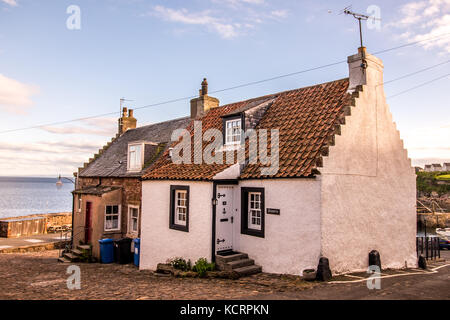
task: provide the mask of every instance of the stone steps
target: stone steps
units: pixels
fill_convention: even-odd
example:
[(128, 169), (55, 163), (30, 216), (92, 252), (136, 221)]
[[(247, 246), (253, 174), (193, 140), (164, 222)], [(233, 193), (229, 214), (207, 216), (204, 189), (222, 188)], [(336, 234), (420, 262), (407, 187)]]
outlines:
[(72, 261), (64, 257), (60, 257), (59, 259), (58, 257), (58, 262), (65, 263), (71, 263)]
[(222, 255), (216, 255), (216, 265), (219, 270), (224, 271), (232, 271), (236, 272), (240, 276), (245, 276), (261, 272), (263, 267), (256, 265), (254, 259), (250, 259), (246, 253), (235, 252), (230, 254)]
[(67, 252), (69, 253), (65, 253), (64, 252), (63, 257), (71, 261), (72, 262), (76, 262), (79, 258), (79, 256), (72, 253), (73, 252)]
[[(87, 245), (78, 245), (75, 249), (71, 249), (69, 252), (65, 252), (62, 257), (58, 258), (58, 262), (65, 263), (77, 262), (81, 260), (84, 261), (86, 258), (91, 256), (91, 246)], [(80, 258), (85, 257), (82, 259)]]
[(233, 270), (236, 272), (241, 276), (246, 276), (259, 273), (262, 272), (262, 267), (258, 265), (249, 265), (251, 266), (247, 266), (235, 269)]

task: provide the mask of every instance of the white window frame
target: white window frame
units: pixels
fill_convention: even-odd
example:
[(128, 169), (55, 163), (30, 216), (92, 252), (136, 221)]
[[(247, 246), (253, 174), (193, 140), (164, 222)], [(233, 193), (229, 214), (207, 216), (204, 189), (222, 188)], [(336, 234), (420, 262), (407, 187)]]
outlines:
[(78, 196), (78, 210), (77, 210), (80, 214), (82, 211), (82, 196), (80, 193)]
[[(141, 142), (139, 143), (132, 143), (128, 144), (127, 155), (127, 170), (129, 171), (133, 171), (138, 172), (142, 170), (144, 161), (144, 156), (145, 144)], [(137, 159), (140, 159), (140, 164), (136, 166), (132, 167), (131, 164), (131, 159), (130, 155), (131, 151), (131, 147), (137, 147), (135, 146), (139, 146), (141, 150), (140, 155), (141, 156), (137, 155)]]
[[(128, 208), (128, 233), (131, 234), (138, 234), (139, 230), (139, 225), (140, 211), (139, 206), (135, 205), (129, 205)], [(137, 222), (137, 230), (132, 230), (132, 225), (133, 227), (132, 220), (132, 209), (137, 209), (137, 218), (136, 216)]]
[[(174, 224), (182, 226), (186, 226), (187, 224), (187, 215), (188, 209), (187, 205), (188, 201), (187, 196), (187, 190), (175, 190), (175, 197), (174, 202), (175, 200), (174, 209)], [(179, 212), (179, 209), (184, 209), (184, 216), (184, 220), (180, 219), (178, 215), (183, 214), (183, 213)], [(179, 205), (179, 200), (184, 200), (184, 205)], [(179, 198), (180, 193), (185, 195), (185, 197), (183, 198)]]
[[(105, 232), (116, 231), (120, 231), (121, 229), (121, 205), (113, 204), (109, 204), (111, 205), (105, 205), (104, 220), (104, 230)], [(107, 229), (106, 226), (106, 218), (107, 216), (106, 209), (108, 206), (112, 206), (110, 207), (117, 206), (118, 208), (118, 213), (113, 215), (118, 215), (118, 227), (114, 229)]]
[[(225, 145), (237, 145), (241, 144), (242, 134), (243, 130), (242, 129), (242, 119), (240, 118), (233, 118), (235, 119), (226, 120), (225, 123), (224, 133), (225, 137)], [(232, 132), (230, 136), (228, 130), (228, 124), (231, 123), (231, 128), (230, 128), (233, 132), (233, 123), (239, 123), (239, 135)], [(239, 137), (238, 141), (234, 141), (233, 137)], [(232, 137), (231, 138), (231, 139), (228, 138)]]
[[(248, 228), (251, 229), (260, 231), (262, 228), (262, 193), (260, 192), (249, 192), (248, 195)], [(253, 222), (253, 218), (255, 218), (257, 222), (253, 223)], [(252, 202), (252, 195), (255, 196), (255, 198)], [(256, 196), (259, 196), (259, 200), (257, 200), (256, 201)], [(259, 211), (259, 216), (257, 215), (258, 213)], [(259, 225), (258, 222), (258, 218), (259, 220)]]

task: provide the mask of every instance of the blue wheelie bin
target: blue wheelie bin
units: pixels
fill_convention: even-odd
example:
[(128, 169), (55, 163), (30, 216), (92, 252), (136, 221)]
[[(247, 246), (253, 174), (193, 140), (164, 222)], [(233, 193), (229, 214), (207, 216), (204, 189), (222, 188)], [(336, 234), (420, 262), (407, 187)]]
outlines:
[(99, 239), (100, 249), (100, 257), (101, 263), (107, 264), (108, 263), (113, 263), (114, 261), (114, 253), (113, 240), (111, 239), (101, 239), (100, 241)]
[(134, 265), (138, 267), (139, 267), (140, 255), (140, 238), (137, 238), (133, 240), (134, 244)]

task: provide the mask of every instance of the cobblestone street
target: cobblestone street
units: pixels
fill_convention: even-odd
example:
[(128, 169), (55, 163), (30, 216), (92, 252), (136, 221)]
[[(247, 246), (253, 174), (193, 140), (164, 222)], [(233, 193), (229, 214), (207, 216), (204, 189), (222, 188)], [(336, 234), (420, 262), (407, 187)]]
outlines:
[(0, 279), (0, 299), (203, 299), (246, 299), (259, 294), (274, 294), (286, 291), (297, 291), (313, 286), (313, 284), (300, 281), (298, 277), (290, 277), (262, 274), (237, 280), (217, 279), (178, 278), (156, 275), (149, 271), (138, 271), (134, 265), (102, 264), (95, 263), (91, 264), (81, 263), (77, 264), (81, 269), (81, 290), (68, 290), (66, 283), (68, 276), (66, 271), (69, 264), (56, 263), (58, 250), (18, 254), (0, 254), (0, 271), (2, 275)]
[[(149, 271), (139, 271), (132, 265), (108, 264), (110, 265), (78, 263), (81, 269), (81, 290), (71, 290), (67, 288), (66, 281), (69, 276), (66, 271), (69, 264), (57, 263), (58, 250), (17, 254), (0, 254), (0, 299), (197, 299), (201, 300), (212, 299), (450, 299), (450, 266), (442, 267), (435, 273), (394, 277), (382, 279), (381, 290), (368, 290), (365, 282), (350, 283), (326, 283), (304, 282), (297, 277), (266, 274), (259, 274), (237, 280), (216, 279), (179, 278), (157, 275)], [(450, 256), (446, 251), (445, 256)]]

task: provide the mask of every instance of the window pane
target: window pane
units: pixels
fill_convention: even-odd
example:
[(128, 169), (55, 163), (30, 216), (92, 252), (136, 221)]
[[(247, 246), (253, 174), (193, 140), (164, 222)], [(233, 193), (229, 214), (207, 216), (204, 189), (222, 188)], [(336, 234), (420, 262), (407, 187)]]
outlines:
[(118, 216), (114, 216), (112, 222), (112, 228), (114, 229), (118, 229)]
[(106, 214), (110, 214), (112, 211), (112, 210), (111, 206), (106, 206)]
[(116, 205), (117, 206), (113, 206), (113, 213), (116, 214), (118, 213), (118, 206)]

